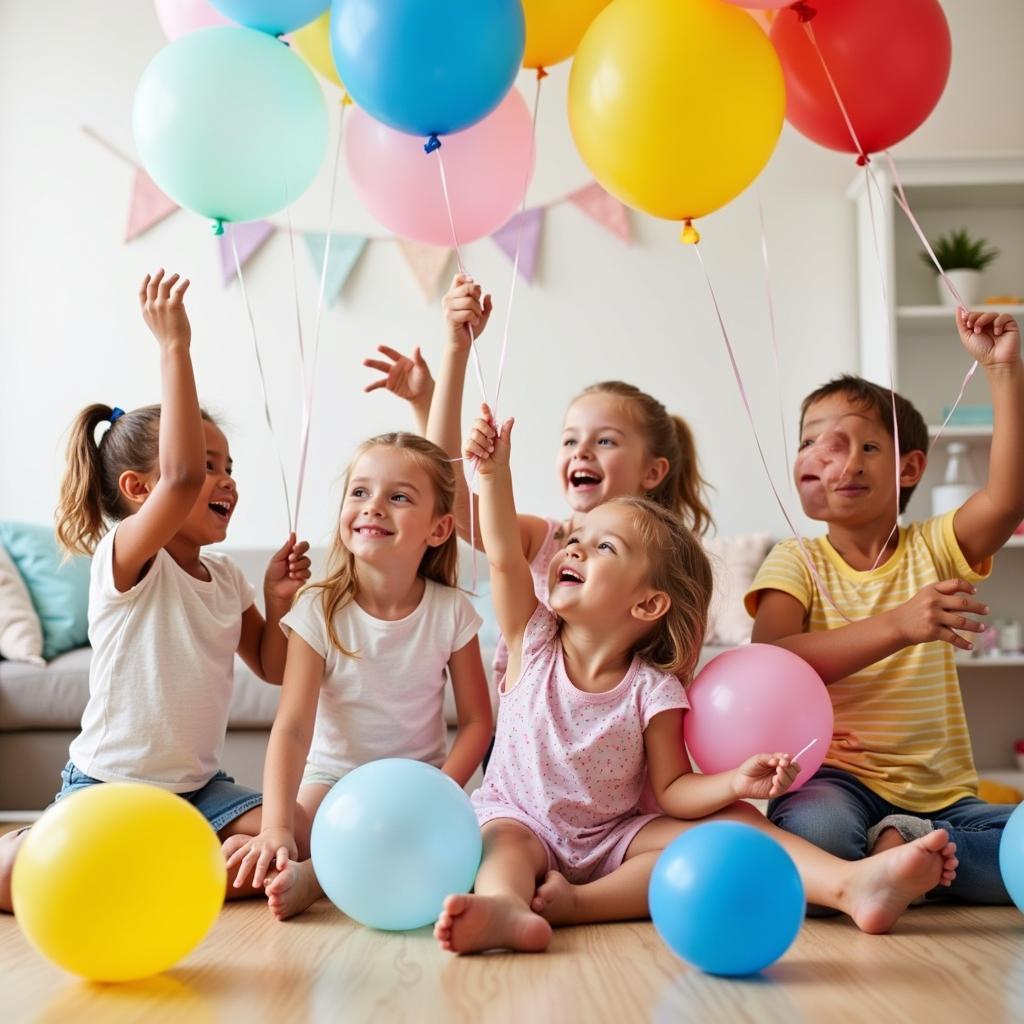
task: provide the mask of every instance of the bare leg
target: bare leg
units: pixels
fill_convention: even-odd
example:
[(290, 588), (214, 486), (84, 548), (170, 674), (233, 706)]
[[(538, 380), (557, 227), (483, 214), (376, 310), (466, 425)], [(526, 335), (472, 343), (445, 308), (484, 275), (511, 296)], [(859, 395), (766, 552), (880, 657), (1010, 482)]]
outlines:
[(9, 913), (13, 913), (13, 906), (11, 890), (11, 881), (16, 854), (20, 845), (28, 831), (27, 827), (7, 833), (0, 837), (0, 911)]
[[(296, 816), (296, 842), (299, 849), (299, 860), (288, 862), (282, 870), (271, 872), (266, 883), (268, 907), (278, 920), (284, 920), (299, 914), (325, 895), (315, 876), (309, 852), (309, 840), (312, 821), (320, 805), (330, 790), (329, 786), (319, 783), (302, 786), (299, 792)], [(305, 832), (300, 836), (300, 809)]]
[[(951, 883), (957, 864), (954, 847), (944, 830), (937, 830), (914, 842), (864, 860), (852, 862), (842, 861), (796, 836), (777, 829), (747, 804), (735, 804), (714, 816), (715, 820), (738, 820), (758, 828), (775, 838), (792, 856), (802, 877), (809, 901), (847, 912), (862, 930), (873, 934), (888, 931), (909, 904), (917, 897), (937, 885)], [(533, 909), (555, 925), (647, 917), (647, 885), (657, 856), (677, 835), (703, 822), (686, 822), (662, 816), (645, 826), (631, 843), (622, 867), (607, 876), (583, 885), (572, 885), (559, 874), (549, 873), (532, 900)]]
[(462, 953), (498, 948), (539, 952), (547, 948), (551, 938), (551, 925), (531, 910), (529, 905), (539, 879), (547, 867), (547, 853), (540, 841), (525, 825), (509, 819), (496, 819), (483, 826), (484, 857), (476, 880), (473, 894), (455, 894), (446, 898), (442, 912), (433, 932), (444, 950)]

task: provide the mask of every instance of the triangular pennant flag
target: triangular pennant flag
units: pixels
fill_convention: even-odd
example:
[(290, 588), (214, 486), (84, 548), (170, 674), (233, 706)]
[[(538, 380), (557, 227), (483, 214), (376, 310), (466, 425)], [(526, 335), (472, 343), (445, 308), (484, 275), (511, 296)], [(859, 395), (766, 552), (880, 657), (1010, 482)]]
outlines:
[(568, 195), (568, 199), (589, 216), (628, 244), (631, 240), (631, 232), (627, 209), (623, 203), (605, 191), (601, 185), (595, 182)]
[(224, 233), (217, 236), (222, 276), (222, 283), (225, 287), (236, 274), (235, 260), (232, 250), (230, 233), (234, 232), (239, 264), (243, 267), (276, 231), (275, 226), (267, 221), (251, 221), (253, 222), (229, 223), (224, 225)]
[(428, 302), (433, 300), (437, 293), (440, 281), (448, 265), (452, 250), (448, 248), (426, 245), (403, 239), (396, 239), (401, 252), (416, 279), (422, 293)]
[(126, 242), (139, 236), (164, 219), (179, 208), (178, 204), (165, 195), (142, 168), (135, 168), (132, 197), (125, 237)]
[(502, 227), (489, 236), (509, 258), (514, 261), (517, 244), (519, 245), (519, 273), (532, 284), (535, 274), (544, 214), (544, 207), (534, 207), (514, 216)]
[[(367, 240), (365, 236), (332, 233), (325, 285), (325, 295), (331, 304), (335, 301), (366, 246)], [(318, 232), (307, 232), (304, 237), (314, 265), (318, 281), (322, 270), (327, 234)]]

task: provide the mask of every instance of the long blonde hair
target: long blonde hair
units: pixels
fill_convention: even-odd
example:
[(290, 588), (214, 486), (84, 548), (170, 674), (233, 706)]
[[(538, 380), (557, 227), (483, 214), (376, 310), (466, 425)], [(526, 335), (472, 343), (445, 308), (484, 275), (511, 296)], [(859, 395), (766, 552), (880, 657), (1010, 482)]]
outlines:
[[(437, 517), (453, 513), (456, 489), (453, 465), (443, 450), (421, 436), (405, 432), (390, 432), (370, 438), (357, 448), (346, 470), (342, 503), (348, 492), (352, 469), (363, 455), (374, 448), (387, 448), (406, 453), (427, 473), (434, 490), (434, 513)], [(339, 639), (335, 626), (336, 615), (354, 600), (358, 583), (354, 555), (342, 541), (340, 518), (329, 555), (326, 579), (308, 584), (304, 590), (317, 589), (321, 591), (322, 608), (330, 642), (345, 656), (356, 657), (358, 652), (347, 650)], [(441, 545), (428, 547), (422, 558), (418, 571), (419, 576), (453, 588), (458, 584), (458, 541), (455, 530)]]
[[(67, 465), (61, 484), (59, 503), (55, 515), (57, 539), (69, 554), (90, 555), (106, 531), (109, 522), (121, 520), (131, 511), (123, 501), (119, 485), (120, 475), (126, 471), (149, 473), (158, 465), (158, 445), (161, 408), (158, 403), (126, 412), (99, 402), (83, 408), (71, 425), (67, 450)], [(96, 429), (103, 421), (111, 424), (97, 442), (95, 438)], [(202, 419), (211, 423), (216, 422), (206, 411), (201, 410)]]
[(668, 461), (669, 469), (661, 483), (644, 497), (678, 514), (685, 524), (699, 536), (704, 535), (713, 522), (705, 494), (709, 485), (701, 475), (694, 436), (689, 425), (682, 417), (668, 413), (664, 405), (653, 397), (634, 386), (620, 381), (603, 381), (587, 387), (577, 398), (594, 394), (607, 394), (623, 400), (645, 439), (649, 455), (654, 458), (663, 457)]
[(687, 683), (696, 668), (707, 627), (707, 617), (713, 589), (712, 568), (702, 544), (681, 518), (671, 510), (648, 499), (626, 497), (614, 499), (612, 503), (624, 506), (631, 511), (651, 568), (649, 583), (669, 596), (671, 607), (633, 651), (647, 663), (665, 672), (678, 675)]

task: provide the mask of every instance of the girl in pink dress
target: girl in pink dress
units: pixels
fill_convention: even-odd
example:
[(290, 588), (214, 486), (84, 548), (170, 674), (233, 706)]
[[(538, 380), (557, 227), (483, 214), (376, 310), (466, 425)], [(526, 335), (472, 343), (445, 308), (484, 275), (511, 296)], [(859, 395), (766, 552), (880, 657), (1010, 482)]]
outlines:
[[(509, 648), (508, 670), (500, 690), (501, 710), (493, 759), (473, 800), (484, 838), (484, 855), (473, 893), (448, 896), (434, 932), (443, 948), (460, 953), (499, 947), (535, 951), (546, 949), (555, 925), (647, 917), (647, 886), (654, 863), (667, 844), (696, 820), (714, 816), (746, 821), (771, 833), (794, 857), (811, 900), (848, 912), (865, 931), (886, 931), (914, 898), (955, 876), (955, 848), (943, 830), (864, 861), (845, 862), (770, 824), (741, 798), (768, 798), (785, 792), (800, 769), (786, 753), (757, 754), (732, 771), (707, 776), (692, 773), (681, 742), (682, 718), (688, 702), (679, 677), (689, 679), (700, 649), (712, 587), (711, 568), (699, 542), (673, 512), (642, 498), (617, 498), (590, 511), (552, 559), (549, 575), (550, 609), (538, 600), (530, 567), (521, 543), (508, 462), (511, 420), (497, 433), (485, 405), (465, 445), (465, 457), (479, 459), (481, 531), (490, 566), (495, 609)], [(646, 776), (664, 813), (643, 813), (640, 798)]]

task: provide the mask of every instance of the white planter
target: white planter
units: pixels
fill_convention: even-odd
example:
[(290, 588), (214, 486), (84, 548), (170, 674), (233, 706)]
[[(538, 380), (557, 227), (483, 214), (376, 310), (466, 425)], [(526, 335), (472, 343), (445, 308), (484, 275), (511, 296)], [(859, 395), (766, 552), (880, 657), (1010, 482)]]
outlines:
[[(974, 269), (947, 269), (945, 273), (961, 296), (964, 304), (970, 310), (978, 301), (981, 272)], [(957, 305), (956, 301), (949, 292), (940, 276), (936, 276), (936, 284), (940, 304), (952, 308)]]

